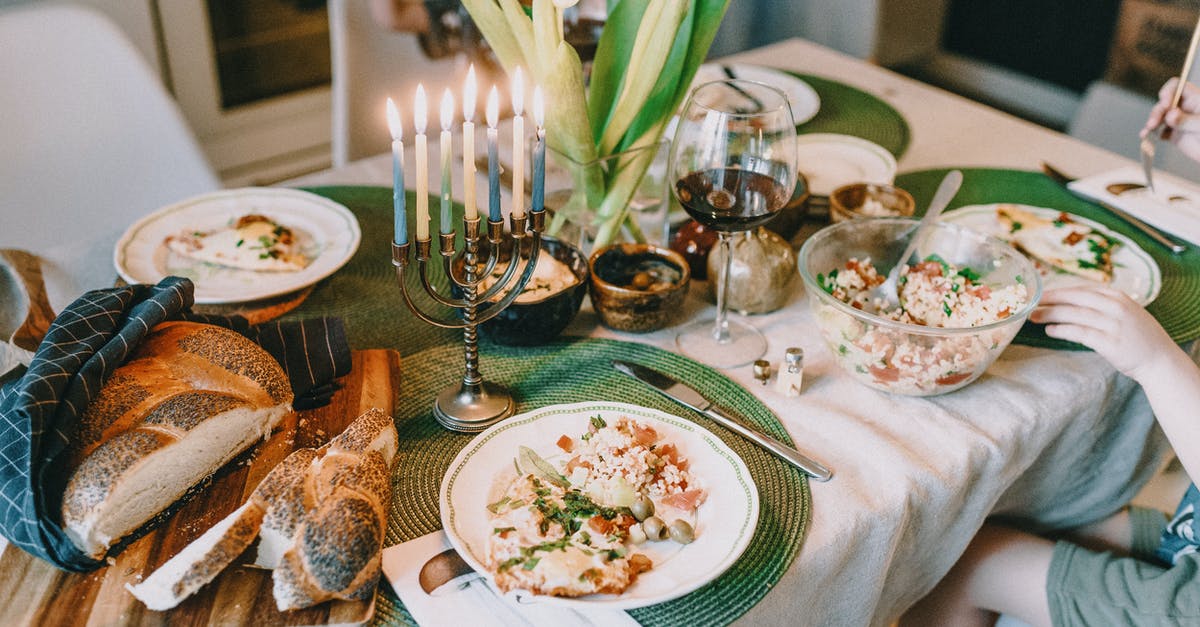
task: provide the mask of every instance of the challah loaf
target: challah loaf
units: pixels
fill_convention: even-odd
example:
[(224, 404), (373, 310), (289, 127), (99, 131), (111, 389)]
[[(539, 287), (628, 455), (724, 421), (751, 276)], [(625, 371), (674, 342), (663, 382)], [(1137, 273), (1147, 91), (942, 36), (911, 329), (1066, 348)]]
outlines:
[(232, 331), (210, 325), (170, 321), (155, 327), (127, 363), (116, 369), (82, 417), (80, 431), (68, 455), (71, 470), (61, 505), (65, 532), (82, 551), (101, 559), (112, 544), (141, 526), (254, 442), (265, 438), (290, 409), (293, 397), (286, 375), (275, 359), (255, 343)]
[(331, 599), (368, 600), (374, 592), (380, 572), (380, 560), (390, 498), (390, 472), (397, 448), (397, 434), (391, 416), (374, 408), (355, 419), (346, 430), (319, 449), (297, 449), (272, 470), (243, 505), (138, 584), (126, 587), (151, 610), (171, 609), (215, 577), (258, 537), (255, 564), (273, 569), (273, 594), (280, 611), (306, 607)]

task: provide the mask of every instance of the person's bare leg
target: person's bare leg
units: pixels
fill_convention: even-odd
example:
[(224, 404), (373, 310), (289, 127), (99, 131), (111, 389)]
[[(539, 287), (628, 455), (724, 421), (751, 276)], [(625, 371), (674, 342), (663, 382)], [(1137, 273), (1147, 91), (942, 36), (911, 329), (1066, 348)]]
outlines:
[(946, 625), (961, 626), (993, 624), (999, 612), (1009, 614), (1032, 625), (1050, 625), (1046, 583), (1054, 543), (1040, 537), (1002, 527), (985, 524), (956, 564), (932, 592), (909, 610), (901, 620), (900, 625), (927, 626)]
[(1065, 539), (1097, 552), (1109, 551), (1116, 554), (1126, 556), (1130, 554), (1132, 539), (1132, 521), (1127, 508), (1104, 520), (1072, 530), (1066, 534)]

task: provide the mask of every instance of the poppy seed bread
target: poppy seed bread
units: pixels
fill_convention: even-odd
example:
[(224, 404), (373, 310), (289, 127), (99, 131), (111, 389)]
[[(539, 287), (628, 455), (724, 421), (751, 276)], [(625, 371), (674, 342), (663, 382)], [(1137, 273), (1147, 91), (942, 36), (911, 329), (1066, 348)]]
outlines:
[(151, 610), (171, 609), (211, 580), (257, 538), (255, 565), (273, 569), (273, 596), (280, 611), (304, 608), (332, 599), (363, 601), (372, 597), (381, 571), (381, 554), (391, 493), (391, 468), (397, 452), (397, 434), (391, 415), (374, 408), (355, 419), (344, 432), (319, 449), (297, 449), (281, 462), (262, 480), (247, 502), (136, 585), (126, 587)]
[(82, 416), (79, 431), (67, 454), (69, 475), (62, 503), (63, 526), (75, 546), (94, 558), (101, 558), (115, 542), (137, 529), (182, 496), (189, 489), (257, 441), (264, 439), (291, 409), (292, 395), (286, 375), (274, 358), (255, 343), (233, 331), (209, 325), (186, 322), (166, 322), (155, 327), (125, 364), (116, 369)]

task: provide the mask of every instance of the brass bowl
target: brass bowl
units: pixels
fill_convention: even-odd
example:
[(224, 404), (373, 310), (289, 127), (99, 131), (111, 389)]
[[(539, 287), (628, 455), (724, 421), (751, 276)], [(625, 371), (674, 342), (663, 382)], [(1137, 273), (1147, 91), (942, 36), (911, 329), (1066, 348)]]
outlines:
[(690, 279), (688, 262), (678, 252), (648, 244), (621, 243), (594, 252), (590, 258), (590, 293), (594, 309), (605, 326), (615, 330), (642, 333), (661, 329), (673, 323), (682, 310)]
[(842, 186), (833, 191), (829, 199), (831, 222), (835, 223), (850, 219), (866, 217), (911, 217), (915, 209), (915, 201), (909, 192), (890, 184), (864, 183), (855, 183)]

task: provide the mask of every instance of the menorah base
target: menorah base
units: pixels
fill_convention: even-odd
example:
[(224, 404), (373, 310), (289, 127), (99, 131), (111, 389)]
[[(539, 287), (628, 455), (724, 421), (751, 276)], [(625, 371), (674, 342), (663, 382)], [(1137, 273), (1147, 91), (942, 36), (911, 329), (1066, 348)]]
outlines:
[(445, 389), (439, 394), (434, 406), (434, 415), (439, 424), (450, 430), (467, 433), (476, 433), (513, 414), (515, 410), (515, 404), (511, 395), (505, 387), (487, 382), (476, 385), (459, 384)]

